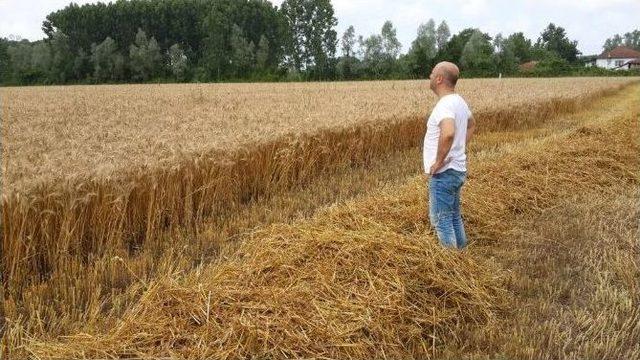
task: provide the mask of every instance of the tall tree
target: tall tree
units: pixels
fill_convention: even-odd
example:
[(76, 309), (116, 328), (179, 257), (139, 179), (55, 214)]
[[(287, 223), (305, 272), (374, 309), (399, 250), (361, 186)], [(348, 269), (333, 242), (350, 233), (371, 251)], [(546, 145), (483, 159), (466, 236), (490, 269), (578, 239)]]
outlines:
[(393, 73), (397, 64), (397, 60), (401, 47), (401, 45), (397, 38), (396, 31), (393, 25), (390, 21), (386, 21), (383, 26), (380, 34), (374, 34), (365, 39), (361, 37), (359, 41), (362, 53), (362, 63), (365, 73), (372, 78), (383, 78), (387, 77)]
[(464, 47), (460, 59), (460, 63), (463, 70), (468, 70), (485, 73), (492, 73), (495, 71), (495, 67), (493, 59), (493, 46), (490, 41), (491, 39), (488, 35), (483, 33), (479, 30), (475, 30)]
[(438, 50), (444, 48), (449, 40), (451, 36), (450, 30), (446, 22), (446, 21), (443, 20), (438, 27), (436, 31), (436, 45)]
[(457, 34), (453, 35), (443, 48), (439, 49), (436, 61), (450, 61), (455, 63), (459, 63), (464, 48), (467, 43), (473, 34), (480, 30), (472, 28), (468, 28), (463, 30)]
[(255, 63), (255, 46), (253, 42), (246, 39), (242, 30), (236, 23), (232, 27), (231, 37), (230, 40), (232, 52), (232, 67), (235, 69), (237, 77), (244, 77), (250, 73)]
[(13, 74), (9, 76), (15, 83), (22, 84), (30, 84), (38, 82), (41, 79), (42, 75), (32, 70), (32, 47), (28, 41), (24, 40), (9, 46), (8, 45), (7, 51)]
[(114, 81), (122, 79), (124, 75), (124, 58), (118, 51), (117, 42), (108, 36), (102, 43), (92, 46), (92, 50), (91, 61), (94, 67), (94, 78), (98, 81)]
[(0, 38), (0, 84), (7, 84), (10, 80), (10, 76), (12, 71), (11, 67), (10, 58), (8, 50), (9, 46), (9, 42), (4, 38)]
[(262, 35), (260, 39), (256, 53), (256, 65), (259, 70), (266, 70), (267, 68), (269, 57), (269, 42), (266, 36)]
[(348, 57), (354, 56), (355, 47), (356, 43), (356, 38), (355, 29), (351, 24), (344, 33), (341, 39), (341, 47), (342, 55)]
[(286, 46), (289, 65), (298, 71), (303, 70), (311, 71), (313, 77), (323, 78), (330, 74), (332, 61), (335, 57), (337, 42), (337, 34), (334, 29), (337, 24), (337, 20), (334, 15), (334, 10), (330, 0), (283, 0), (281, 11), (287, 22), (290, 33)]
[(618, 33), (611, 38), (606, 39), (606, 40), (603, 46), (603, 50), (606, 52), (610, 51), (617, 47), (622, 45), (623, 43), (623, 38)]
[(360, 37), (359, 40), (359, 45), (361, 49), (363, 66), (364, 70), (369, 77), (376, 78), (381, 78), (389, 72), (385, 65), (385, 60), (386, 56), (383, 44), (382, 36), (378, 34), (373, 34), (366, 38)]
[(72, 72), (75, 79), (86, 79), (93, 71), (93, 67), (91, 61), (91, 56), (84, 51), (83, 49), (79, 49), (73, 61), (73, 68)]
[(168, 53), (168, 65), (171, 72), (175, 78), (179, 81), (185, 81), (188, 68), (188, 58), (183, 50), (179, 44), (174, 44), (169, 48)]
[(526, 38), (522, 32), (518, 32), (510, 35), (505, 39), (504, 43), (504, 47), (509, 49), (513, 54), (519, 63), (522, 63), (530, 61), (532, 56), (531, 52), (532, 50), (532, 44), (530, 39)]
[(416, 39), (412, 43), (412, 45), (407, 55), (407, 59), (409, 70), (414, 76), (423, 78), (428, 76), (433, 65), (433, 61), (436, 55), (437, 51), (438, 35), (435, 27), (435, 23), (433, 19), (429, 19), (428, 23), (419, 25)]
[(161, 55), (159, 45), (153, 36), (148, 40), (146, 33), (139, 28), (136, 37), (135, 44), (130, 45), (129, 52), (130, 66), (134, 79), (139, 80), (146, 81), (155, 76), (159, 71), (162, 58)]
[(624, 46), (629, 47), (637, 50), (640, 51), (640, 30), (633, 30), (633, 31), (625, 33), (624, 36)]
[(55, 83), (64, 83), (73, 77), (74, 56), (69, 43), (69, 38), (61, 32), (55, 32), (49, 42), (52, 56), (49, 79)]
[(565, 29), (554, 24), (550, 23), (547, 27), (541, 34), (536, 43), (537, 48), (556, 54), (559, 57), (569, 62), (575, 62), (580, 53), (577, 48), (577, 41), (573, 41), (567, 38)]
[(382, 45), (384, 49), (386, 55), (395, 61), (400, 53), (401, 48), (401, 44), (397, 37), (397, 31), (393, 25), (392, 21), (386, 21), (381, 29)]
[(512, 49), (509, 45), (506, 39), (499, 32), (494, 38), (493, 44), (495, 49), (495, 52), (493, 56), (496, 69), (500, 74), (512, 74), (518, 71), (518, 60), (514, 53)]
[(52, 57), (51, 50), (49, 44), (43, 41), (40, 41), (33, 45), (32, 51), (31, 62), (31, 68), (38, 73), (43, 80), (47, 81), (51, 69)]
[(356, 45), (357, 43), (355, 29), (353, 26), (349, 26), (341, 38), (341, 49), (342, 55), (337, 64), (337, 73), (339, 78), (345, 80), (353, 79), (358, 76), (358, 67), (359, 61), (356, 57)]

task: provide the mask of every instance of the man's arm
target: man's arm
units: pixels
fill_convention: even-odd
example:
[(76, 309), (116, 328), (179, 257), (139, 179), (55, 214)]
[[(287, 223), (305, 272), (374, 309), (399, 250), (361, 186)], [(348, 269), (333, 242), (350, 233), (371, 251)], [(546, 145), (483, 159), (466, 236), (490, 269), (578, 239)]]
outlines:
[(440, 130), (440, 134), (438, 144), (436, 159), (435, 163), (431, 166), (430, 173), (432, 175), (434, 174), (446, 164), (445, 160), (452, 146), (454, 140), (455, 130), (455, 123), (454, 119), (450, 118), (442, 119), (439, 125)]
[(476, 124), (475, 120), (473, 116), (470, 116), (468, 120), (466, 137), (466, 141), (465, 144), (468, 145), (470, 141), (474, 134), (476, 128)]

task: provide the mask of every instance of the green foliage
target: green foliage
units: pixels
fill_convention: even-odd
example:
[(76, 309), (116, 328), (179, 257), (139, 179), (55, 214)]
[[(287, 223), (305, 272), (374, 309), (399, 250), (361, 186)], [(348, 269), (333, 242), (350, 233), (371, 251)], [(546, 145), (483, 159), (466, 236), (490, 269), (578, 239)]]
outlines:
[(342, 55), (338, 60), (336, 66), (336, 74), (338, 79), (345, 80), (352, 80), (360, 77), (361, 75), (360, 70), (362, 66), (360, 61), (356, 56), (356, 45), (358, 42), (356, 38), (355, 28), (353, 26), (349, 26), (341, 38), (341, 49)]
[(618, 33), (611, 38), (606, 39), (606, 40), (603, 46), (603, 50), (606, 52), (610, 51), (617, 47), (622, 45), (623, 43), (623, 38)]
[(519, 61), (514, 52), (512, 46), (508, 46), (510, 45), (507, 40), (503, 38), (502, 34), (497, 34), (494, 40), (493, 44), (495, 48), (495, 52), (493, 55), (493, 61), (496, 67), (496, 71), (500, 74), (508, 75), (516, 73), (518, 71), (518, 67)]
[(451, 36), (450, 30), (446, 22), (447, 21), (442, 21), (438, 27), (436, 31), (436, 41), (437, 49), (439, 50), (444, 48), (449, 40)]
[[(535, 70), (522, 75), (528, 76), (585, 74), (612, 75), (595, 69), (586, 70), (577, 66), (577, 42), (570, 40), (562, 27), (550, 24), (541, 34), (535, 45), (520, 32), (503, 37), (500, 33), (493, 39), (478, 29), (468, 28), (452, 36), (445, 20), (438, 25), (431, 19), (421, 25), (406, 54), (402, 54), (395, 27), (387, 20), (380, 32), (367, 37), (359, 36), (351, 25), (340, 38), (341, 57), (336, 58), (337, 39), (335, 14), (330, 0), (284, 0), (280, 8), (264, 0), (120, 0), (115, 2), (78, 5), (73, 3), (48, 15), (42, 25), (46, 39), (34, 42), (0, 39), (0, 84), (42, 84), (167, 81), (281, 81), (425, 78), (437, 62), (447, 60), (459, 64), (465, 77), (479, 76), (520, 75), (517, 65), (534, 59), (542, 61)], [(640, 49), (640, 30), (634, 30), (622, 35), (615, 35), (604, 43), (605, 50), (620, 45)]]
[(168, 65), (172, 75), (174, 76), (177, 81), (182, 81), (186, 80), (187, 75), (189, 66), (188, 58), (183, 50), (179, 44), (174, 44), (169, 48), (168, 53)]
[(49, 42), (52, 57), (51, 60), (49, 78), (52, 83), (64, 83), (74, 75), (73, 69), (74, 61), (74, 56), (70, 45), (68, 36), (59, 31), (54, 33)]
[(265, 35), (261, 35), (260, 39), (256, 53), (256, 66), (258, 70), (263, 71), (267, 70), (269, 55), (270, 48), (269, 47), (269, 42)]
[(231, 63), (232, 67), (235, 71), (235, 77), (242, 77), (243, 75), (251, 72), (255, 63), (255, 46), (253, 42), (247, 40), (244, 36), (243, 30), (237, 25), (233, 24), (230, 38), (231, 52)]
[(373, 34), (366, 38), (360, 37), (359, 40), (360, 51), (362, 58), (361, 64), (363, 69), (363, 74), (366, 78), (373, 79), (381, 79), (391, 77), (396, 71), (397, 59), (400, 51), (401, 45), (397, 38), (396, 31), (393, 25), (390, 21), (386, 21), (383, 26), (380, 34)]
[(444, 41), (444, 38), (448, 29), (440, 26), (441, 33), (439, 35), (435, 27), (435, 23), (433, 19), (429, 19), (428, 23), (419, 25), (416, 39), (412, 43), (412, 45), (407, 55), (407, 65), (411, 74), (417, 78), (427, 78), (434, 64), (433, 61), (437, 53), (438, 43)]
[(493, 58), (494, 52), (490, 37), (478, 30), (475, 30), (470, 37), (463, 49), (460, 58), (461, 69), (470, 72), (475, 72), (479, 74), (494, 74), (496, 71), (496, 65)]
[(93, 44), (91, 52), (92, 52), (91, 59), (94, 69), (93, 75), (95, 80), (101, 82), (107, 82), (120, 80), (124, 75), (124, 60), (122, 55), (118, 51), (117, 45), (115, 41), (108, 36), (103, 42), (97, 45)]
[(8, 51), (9, 47), (9, 43), (5, 38), (0, 38), (0, 84), (4, 83), (8, 83), (10, 81), (11, 71), (11, 66), (9, 53)]
[(135, 43), (129, 46), (129, 65), (131, 70), (132, 78), (139, 81), (147, 81), (151, 78), (159, 75), (162, 59), (159, 46), (155, 38), (147, 39), (146, 33), (143, 30), (139, 29), (136, 35)]
[(337, 20), (334, 15), (334, 10), (330, 0), (285, 0), (282, 4), (281, 12), (285, 19), (288, 26), (289, 34), (286, 42), (287, 56), (287, 65), (298, 73), (302, 70), (307, 71), (311, 79), (330, 78), (334, 72), (335, 58), (337, 42), (337, 34), (334, 29), (337, 24)]
[(616, 34), (612, 38), (608, 38), (605, 42), (603, 46), (603, 51), (610, 51), (619, 46), (623, 46), (631, 48), (640, 51), (640, 30), (637, 29), (630, 32), (625, 33), (624, 35)]
[(444, 61), (448, 61), (456, 63), (459, 63), (463, 50), (465, 46), (473, 34), (479, 30), (472, 28), (468, 28), (463, 30), (459, 33), (452, 36), (450, 40), (449, 40), (444, 47), (439, 49), (438, 54), (436, 58), (436, 62)]
[(516, 62), (520, 64), (530, 61), (532, 58), (532, 43), (530, 39), (526, 38), (522, 32), (518, 32), (510, 35), (504, 40), (504, 47), (508, 49), (513, 55), (516, 59)]
[(550, 23), (538, 39), (535, 46), (538, 50), (549, 52), (569, 62), (575, 62), (580, 53), (577, 49), (577, 41), (571, 41), (567, 36), (564, 28), (557, 26), (552, 23)]
[(356, 38), (355, 29), (353, 26), (349, 26), (349, 27), (345, 32), (342, 37), (341, 42), (341, 47), (342, 53), (345, 57), (349, 57), (354, 56), (355, 50), (355, 46), (357, 41)]

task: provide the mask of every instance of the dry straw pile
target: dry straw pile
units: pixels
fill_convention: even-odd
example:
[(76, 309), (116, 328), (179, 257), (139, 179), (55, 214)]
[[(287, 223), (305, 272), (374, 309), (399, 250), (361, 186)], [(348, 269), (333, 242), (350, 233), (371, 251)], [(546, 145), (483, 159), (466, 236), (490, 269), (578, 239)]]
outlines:
[[(432, 356), (435, 345), (454, 340), (452, 332), (464, 322), (486, 324), (499, 308), (503, 295), (500, 270), (492, 262), (475, 257), (473, 250), (461, 254), (440, 249), (432, 235), (425, 234), (425, 186), (422, 177), (415, 177), (404, 185), (372, 194), (326, 210), (312, 218), (287, 225), (273, 225), (255, 232), (232, 257), (185, 274), (177, 274), (145, 284), (137, 301), (122, 315), (109, 317), (101, 323), (79, 328), (75, 335), (61, 340), (42, 339), (26, 341), (26, 349), (41, 358), (58, 357), (147, 357), (170, 356), (187, 359), (243, 357), (392, 358), (427, 358)], [(624, 113), (606, 122), (592, 121), (578, 128), (524, 143), (520, 146), (476, 162), (464, 198), (468, 226), (474, 239), (494, 242), (509, 231), (509, 219), (519, 215), (533, 215), (574, 194), (622, 184), (638, 185), (638, 124), (634, 114)]]

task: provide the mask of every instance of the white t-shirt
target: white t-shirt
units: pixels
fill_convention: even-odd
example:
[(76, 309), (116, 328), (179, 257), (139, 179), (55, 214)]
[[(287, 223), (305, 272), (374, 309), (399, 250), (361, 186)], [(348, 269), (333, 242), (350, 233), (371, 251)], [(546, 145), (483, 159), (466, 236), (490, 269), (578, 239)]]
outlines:
[(454, 119), (455, 127), (455, 133), (452, 146), (448, 154), (445, 159), (445, 165), (436, 173), (440, 173), (448, 169), (466, 172), (466, 153), (465, 155), (467, 127), (468, 120), (471, 116), (471, 112), (465, 100), (459, 95), (454, 93), (442, 97), (437, 103), (428, 119), (423, 148), (423, 157), (425, 173), (429, 173), (431, 166), (435, 163), (440, 133), (439, 123), (446, 118), (450, 118)]

